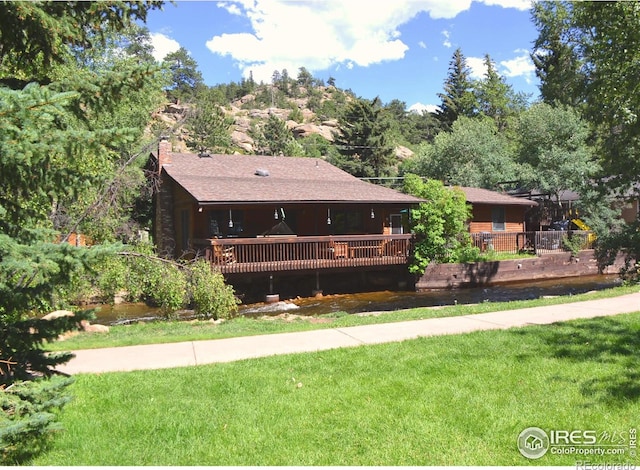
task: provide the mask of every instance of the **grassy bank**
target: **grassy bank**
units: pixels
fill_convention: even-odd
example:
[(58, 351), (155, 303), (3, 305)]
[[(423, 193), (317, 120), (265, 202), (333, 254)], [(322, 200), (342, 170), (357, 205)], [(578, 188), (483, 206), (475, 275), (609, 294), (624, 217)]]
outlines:
[(575, 461), (638, 463), (627, 455), (610, 457), (547, 454), (535, 462), (522, 457), (515, 446), (519, 432), (528, 427), (625, 433), (638, 425), (640, 330), (640, 313), (560, 324), (419, 339), (406, 342), (266, 358), (225, 364), (177, 369), (78, 376), (72, 388), (76, 398), (61, 414), (66, 431), (58, 435), (49, 451), (30, 463), (41, 465), (485, 465), (575, 465)]
[(226, 338), (233, 337), (340, 327), (441, 317), (467, 315), (503, 310), (524, 308), (616, 296), (639, 291), (638, 285), (631, 287), (619, 287), (591, 293), (562, 297), (521, 301), (503, 302), (487, 302), (475, 305), (458, 305), (439, 308), (420, 308), (390, 312), (369, 316), (351, 315), (340, 312), (314, 317), (299, 318), (291, 316), (266, 320), (242, 317), (218, 324), (206, 321), (186, 322), (171, 321), (135, 324), (111, 327), (109, 334), (84, 333), (65, 341), (49, 344), (49, 349), (55, 351), (109, 347)]

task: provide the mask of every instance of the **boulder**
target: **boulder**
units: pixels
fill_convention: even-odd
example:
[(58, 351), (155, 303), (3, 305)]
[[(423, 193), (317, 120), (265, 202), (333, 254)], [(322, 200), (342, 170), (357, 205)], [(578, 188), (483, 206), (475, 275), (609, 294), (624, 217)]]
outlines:
[(73, 312), (66, 310), (59, 310), (52, 312), (42, 317), (43, 320), (52, 320), (63, 317), (71, 317), (75, 316)]
[(408, 148), (400, 145), (401, 146), (396, 147), (395, 152), (396, 157), (401, 160), (403, 160), (412, 157), (415, 153)]
[(253, 152), (254, 140), (247, 134), (240, 131), (236, 130), (232, 132), (231, 137), (233, 144), (239, 147), (248, 152)]
[(301, 124), (294, 127), (292, 131), (296, 137), (300, 138), (304, 138), (314, 134), (317, 134), (329, 141), (333, 141), (333, 137), (332, 128), (325, 126), (320, 126), (313, 124)]
[(83, 331), (87, 332), (102, 333), (108, 333), (109, 331), (109, 327), (104, 325), (97, 324), (95, 325), (90, 324), (90, 322), (85, 320), (81, 320), (81, 326), (83, 330)]

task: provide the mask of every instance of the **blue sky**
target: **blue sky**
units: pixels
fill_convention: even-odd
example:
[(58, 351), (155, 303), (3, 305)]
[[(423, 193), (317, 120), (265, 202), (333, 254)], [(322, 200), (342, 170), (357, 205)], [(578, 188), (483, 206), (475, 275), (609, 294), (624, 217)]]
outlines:
[(251, 71), (256, 81), (270, 82), (273, 71), (285, 69), (295, 79), (300, 67), (306, 67), (316, 78), (335, 78), (337, 87), (352, 90), (357, 96), (369, 99), (379, 96), (384, 103), (397, 99), (406, 102), (407, 108), (437, 105), (453, 52), (460, 47), (473, 73), (479, 77), (483, 72), (482, 61), (485, 54), (490, 55), (499, 71), (516, 90), (531, 94), (534, 100), (538, 95), (538, 82), (529, 54), (537, 33), (529, 13), (531, 2), (527, 0), (254, 0), (229, 1), (179, 1), (167, 3), (162, 10), (149, 13), (147, 23), (158, 60), (182, 46), (195, 59), (207, 85), (238, 82)]

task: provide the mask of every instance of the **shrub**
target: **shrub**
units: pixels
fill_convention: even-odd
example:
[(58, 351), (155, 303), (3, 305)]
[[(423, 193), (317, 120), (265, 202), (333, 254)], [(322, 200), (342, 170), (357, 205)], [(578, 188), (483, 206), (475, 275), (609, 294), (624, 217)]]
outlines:
[(429, 202), (421, 203), (418, 208), (411, 210), (412, 229), (416, 235), (413, 257), (409, 267), (409, 272), (422, 275), (430, 262), (451, 263), (472, 256), (474, 251), (465, 225), (470, 216), (470, 207), (466, 203), (465, 195), (459, 188), (446, 188), (442, 182), (435, 180), (424, 181), (419, 176), (412, 174), (406, 174), (404, 185), (405, 192), (424, 199)]
[(571, 252), (572, 256), (576, 256), (582, 249), (585, 244), (585, 240), (583, 237), (575, 235), (569, 235), (567, 236), (563, 236), (562, 241), (562, 245), (565, 250)]
[(187, 302), (187, 278), (183, 270), (176, 265), (167, 263), (158, 263), (151, 275), (147, 293), (151, 301), (160, 308), (161, 312), (168, 318), (171, 318), (176, 311), (186, 306)]
[(221, 273), (213, 271), (211, 265), (206, 261), (201, 259), (196, 261), (191, 268), (191, 293), (194, 310), (196, 315), (203, 318), (211, 318), (216, 319), (223, 318), (227, 319), (232, 317), (237, 311), (238, 300), (235, 296), (232, 286), (226, 285), (223, 277)]
[(99, 290), (102, 301), (109, 303), (113, 303), (115, 295), (124, 289), (127, 279), (127, 273), (128, 269), (126, 261), (121, 256), (114, 255), (105, 260), (99, 267), (97, 286)]

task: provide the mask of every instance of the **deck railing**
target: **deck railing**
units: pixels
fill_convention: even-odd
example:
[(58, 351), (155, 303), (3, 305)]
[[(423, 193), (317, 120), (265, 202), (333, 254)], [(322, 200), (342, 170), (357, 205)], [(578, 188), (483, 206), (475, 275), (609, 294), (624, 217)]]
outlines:
[(539, 254), (566, 251), (564, 239), (568, 237), (581, 239), (581, 249), (592, 249), (595, 239), (595, 235), (590, 231), (536, 231), (534, 232), (486, 232), (472, 233), (471, 235), (474, 245), (480, 248), (481, 252), (490, 251), (509, 253), (530, 252), (535, 254)]
[[(192, 242), (199, 256), (204, 256), (224, 274), (269, 272), (376, 266), (406, 265), (409, 261), (413, 238), (411, 234), (396, 234), (392, 235), (359, 235), (298, 237), (294, 236), (274, 236), (259, 238), (199, 239)], [(527, 252), (538, 254), (567, 251), (563, 241), (566, 236), (577, 237), (581, 242), (582, 249), (593, 249), (594, 233), (587, 231), (539, 231), (535, 232), (484, 232), (471, 234), (474, 245), (480, 248), (481, 252), (492, 251), (506, 253), (516, 253)]]
[(314, 270), (336, 268), (394, 265), (407, 264), (411, 246), (412, 234), (395, 234), (393, 235), (359, 235), (298, 237), (294, 236), (273, 236), (258, 238), (246, 238), (204, 239), (194, 240), (193, 245), (199, 255), (203, 255), (225, 274), (287, 271), (296, 270)]

